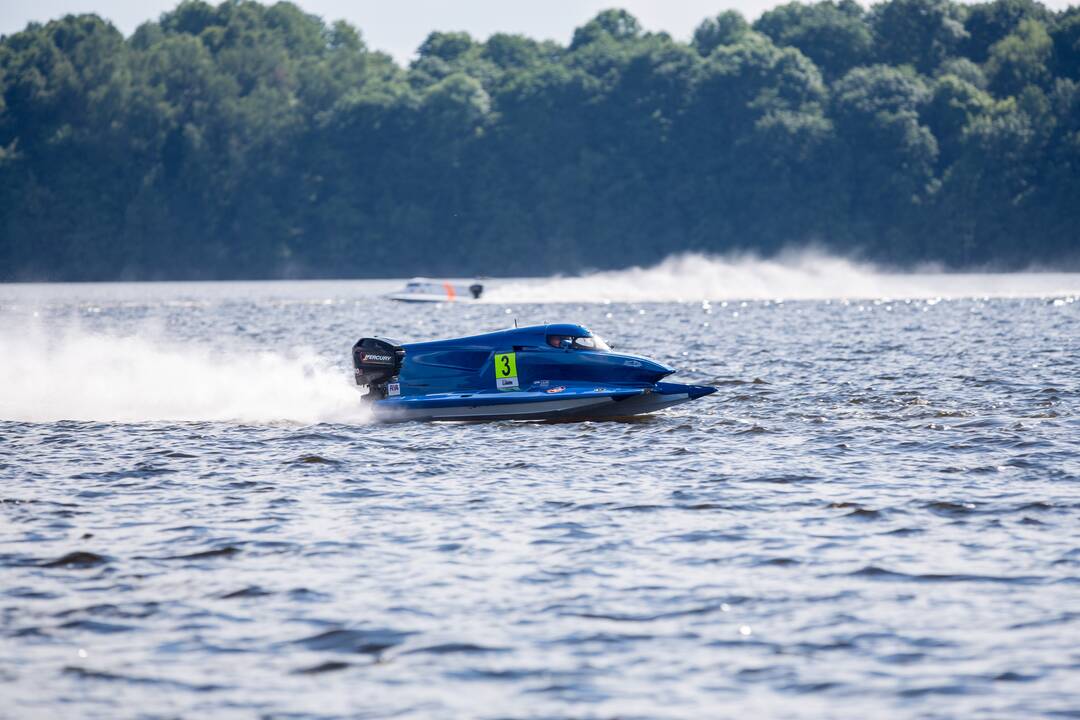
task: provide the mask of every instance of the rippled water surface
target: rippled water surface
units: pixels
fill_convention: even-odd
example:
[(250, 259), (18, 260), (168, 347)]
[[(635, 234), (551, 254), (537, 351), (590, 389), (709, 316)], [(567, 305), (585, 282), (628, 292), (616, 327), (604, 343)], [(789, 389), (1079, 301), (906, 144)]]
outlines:
[[(415, 717), (419, 718), (960, 717), (1079, 717), (1080, 694), (1080, 303), (1050, 287), (1042, 297), (844, 301), (524, 302), (452, 306), (397, 305), (376, 298), (386, 282), (0, 287), (0, 717)], [(719, 385), (720, 393), (642, 420), (598, 423), (370, 424), (350, 387), (349, 346), (363, 334), (418, 340), (497, 329), (515, 321), (581, 321), (619, 347), (678, 366), (678, 380)]]

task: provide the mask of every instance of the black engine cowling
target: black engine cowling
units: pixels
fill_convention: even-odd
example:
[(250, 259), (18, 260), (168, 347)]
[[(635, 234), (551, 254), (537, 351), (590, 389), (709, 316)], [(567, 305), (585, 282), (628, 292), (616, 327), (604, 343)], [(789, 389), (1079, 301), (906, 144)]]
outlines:
[(406, 352), (397, 341), (385, 338), (362, 338), (355, 343), (352, 350), (356, 384), (369, 387), (372, 394), (386, 397), (386, 383), (398, 374)]

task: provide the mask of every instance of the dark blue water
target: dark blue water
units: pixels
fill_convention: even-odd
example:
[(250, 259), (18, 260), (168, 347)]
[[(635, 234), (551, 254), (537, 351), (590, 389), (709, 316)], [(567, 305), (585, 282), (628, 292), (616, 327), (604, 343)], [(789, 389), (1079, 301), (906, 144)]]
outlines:
[[(481, 718), (894, 717), (1078, 717), (1080, 707), (1080, 303), (1066, 297), (886, 301), (494, 303), (464, 307), (397, 306), (371, 297), (383, 284), (294, 284), (0, 288), (0, 717), (475, 717)], [(514, 320), (583, 322), (618, 346), (680, 367), (676, 380), (719, 385), (718, 394), (636, 422), (370, 425), (349, 386), (348, 347), (361, 334), (384, 334), (414, 340), (502, 328)]]

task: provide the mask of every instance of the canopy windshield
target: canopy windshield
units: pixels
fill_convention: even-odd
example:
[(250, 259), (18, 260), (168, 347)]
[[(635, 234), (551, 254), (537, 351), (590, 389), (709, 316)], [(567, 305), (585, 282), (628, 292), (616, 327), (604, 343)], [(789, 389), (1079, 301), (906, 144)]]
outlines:
[(564, 343), (568, 343), (571, 349), (601, 351), (605, 352), (611, 349), (605, 341), (598, 336), (580, 336), (558, 335), (547, 335), (547, 342), (551, 347), (560, 348), (565, 347)]
[(405, 287), (405, 292), (414, 293), (446, 294), (446, 285), (433, 282), (413, 281), (409, 281)]

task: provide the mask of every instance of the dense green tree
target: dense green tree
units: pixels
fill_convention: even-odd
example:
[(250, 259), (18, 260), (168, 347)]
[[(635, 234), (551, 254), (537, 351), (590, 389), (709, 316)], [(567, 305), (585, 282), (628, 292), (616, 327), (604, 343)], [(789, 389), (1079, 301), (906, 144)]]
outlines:
[(970, 82), (953, 74), (944, 74), (933, 83), (930, 99), (922, 111), (922, 118), (938, 143), (940, 150), (939, 167), (948, 167), (956, 160), (956, 156), (964, 144), (964, 134), (980, 117), (989, 113), (994, 107), (994, 100), (989, 94)]
[(1055, 68), (1055, 74), (1075, 80), (1080, 80), (1080, 8), (1069, 8), (1054, 26), (1051, 32), (1054, 45)]
[(640, 36), (642, 29), (637, 19), (627, 11), (619, 9), (604, 10), (583, 26), (575, 30), (569, 50), (575, 50), (599, 40), (610, 39), (621, 41), (631, 40)]
[[(1032, 121), (1012, 99), (998, 104), (991, 113), (978, 116), (966, 132), (960, 158), (948, 177), (943, 199), (946, 206), (963, 207), (980, 202), (988, 204), (984, 211), (962, 218), (968, 230), (962, 234), (963, 241), (957, 249), (961, 254), (955, 261), (964, 263), (988, 254), (992, 257), (1001, 257), (1015, 263), (1028, 254), (1016, 239), (1026, 236), (1018, 225), (1017, 205), (1023, 205), (1030, 193), (1033, 177), (1030, 164), (1024, 161), (1033, 152), (1036, 135)], [(1021, 230), (1019, 237), (1013, 234)]]
[(875, 36), (875, 54), (879, 62), (895, 65), (911, 65), (921, 73), (930, 74), (945, 59), (955, 53), (967, 36), (963, 23), (963, 12), (961, 7), (950, 0), (888, 0), (871, 8), (870, 20)]
[(1051, 122), (1043, 147), (1043, 156), (1038, 164), (1039, 173), (1034, 183), (1030, 205), (1032, 211), (1022, 219), (1038, 218), (1038, 226), (1021, 230), (1023, 252), (1018, 254), (1017, 263), (1029, 263), (1032, 255), (1044, 262), (1055, 262), (1060, 266), (1075, 266), (1080, 259), (1080, 245), (1076, 232), (1080, 225), (1080, 204), (1076, 200), (1080, 195), (1080, 82), (1070, 79), (1058, 79), (1054, 84), (1049, 95), (1049, 118)]
[(920, 122), (920, 111), (931, 95), (922, 79), (907, 71), (880, 65), (852, 70), (834, 86), (832, 101), (833, 116), (845, 150), (841, 161), (846, 164), (852, 215), (860, 220), (874, 239), (865, 241), (884, 246), (878, 251), (884, 253), (887, 246), (917, 236), (917, 227), (914, 222), (933, 189), (934, 173), (938, 152), (937, 141), (929, 128)]
[(491, 35), (484, 45), (483, 52), (484, 57), (489, 60), (502, 70), (519, 70), (537, 65), (544, 60), (544, 50), (540, 43), (520, 35), (500, 34)]
[(964, 23), (968, 36), (962, 43), (961, 50), (965, 56), (978, 63), (983, 63), (988, 59), (991, 47), (1016, 30), (1022, 21), (1031, 19), (1047, 24), (1052, 20), (1050, 14), (1043, 4), (1033, 0), (993, 0), (989, 2), (974, 4), (967, 8), (967, 16)]
[(939, 65), (935, 73), (935, 77), (941, 77), (947, 75), (951, 75), (964, 81), (979, 89), (986, 90), (989, 84), (983, 68), (966, 58), (949, 58)]
[(791, 2), (766, 11), (754, 24), (754, 29), (767, 35), (778, 45), (795, 47), (816, 63), (828, 80), (836, 79), (854, 67), (867, 63), (872, 56), (873, 36), (862, 7), (853, 0), (824, 0), (813, 4)]
[(625, 10), (606, 10), (579, 28), (568, 45), (500, 33), (482, 41), (460, 32), (432, 32), (406, 68), (367, 47), (360, 32), (345, 22), (326, 23), (289, 3), (185, 1), (125, 39), (111, 24), (93, 15), (70, 16), (0, 38), (0, 280), (546, 273), (654, 262), (673, 252), (743, 250), (769, 253), (807, 241), (899, 264), (935, 259), (955, 267), (1080, 261), (1080, 14), (1074, 9), (1054, 14), (1033, 0), (1000, 0), (963, 7), (946, 0), (890, 0), (865, 10), (851, 0), (781, 4), (750, 25), (732, 10), (704, 20), (689, 43), (647, 31)]
[(1029, 19), (1021, 22), (1014, 32), (991, 46), (989, 59), (986, 65), (991, 87), (1000, 96), (1016, 95), (1029, 85), (1046, 85), (1050, 79), (1050, 72), (1047, 66), (1052, 57), (1053, 45), (1050, 37), (1042, 23)]
[(723, 45), (730, 45), (739, 41), (750, 29), (750, 25), (738, 11), (729, 10), (721, 13), (713, 18), (706, 19), (694, 30), (692, 44), (699, 54), (707, 56), (717, 47)]

